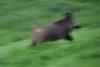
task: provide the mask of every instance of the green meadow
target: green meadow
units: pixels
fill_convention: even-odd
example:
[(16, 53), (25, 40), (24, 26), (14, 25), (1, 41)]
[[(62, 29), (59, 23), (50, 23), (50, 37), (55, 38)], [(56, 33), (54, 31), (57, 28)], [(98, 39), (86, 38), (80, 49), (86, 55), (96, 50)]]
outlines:
[[(100, 67), (100, 0), (0, 0), (0, 67)], [(33, 48), (30, 48), (29, 45), (30, 45), (33, 33), (32, 31), (36, 30), (35, 29), (43, 27), (53, 23), (58, 20), (63, 18), (65, 12), (68, 12), (66, 11), (70, 11), (74, 13), (74, 16), (75, 22), (80, 23), (78, 24), (82, 25), (82, 28), (75, 30), (72, 33), (73, 38), (74, 36), (74, 41), (72, 42), (63, 40), (59, 40), (54, 42), (49, 42), (41, 44)]]

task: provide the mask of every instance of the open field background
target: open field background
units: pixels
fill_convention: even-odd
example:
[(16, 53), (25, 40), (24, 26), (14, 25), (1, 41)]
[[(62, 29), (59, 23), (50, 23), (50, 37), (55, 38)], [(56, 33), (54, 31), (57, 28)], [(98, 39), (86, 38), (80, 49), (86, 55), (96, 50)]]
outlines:
[[(0, 0), (0, 67), (100, 67), (100, 0)], [(84, 27), (80, 29), (74, 31), (72, 35), (74, 36), (74, 42), (65, 41), (61, 40), (53, 42), (42, 44), (41, 45), (34, 48), (30, 48), (28, 47), (31, 41), (32, 35), (32, 28), (34, 31), (34, 29), (45, 26), (54, 22), (55, 21), (60, 19), (63, 18), (63, 14), (67, 11), (71, 11), (74, 12), (75, 21), (79, 23)]]

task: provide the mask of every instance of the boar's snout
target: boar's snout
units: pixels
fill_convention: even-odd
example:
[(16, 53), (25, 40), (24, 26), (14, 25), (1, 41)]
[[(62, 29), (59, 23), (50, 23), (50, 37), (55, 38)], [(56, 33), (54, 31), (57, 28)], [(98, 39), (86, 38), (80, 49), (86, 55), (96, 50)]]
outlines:
[(78, 29), (82, 27), (80, 24), (74, 24), (73, 28), (76, 29)]

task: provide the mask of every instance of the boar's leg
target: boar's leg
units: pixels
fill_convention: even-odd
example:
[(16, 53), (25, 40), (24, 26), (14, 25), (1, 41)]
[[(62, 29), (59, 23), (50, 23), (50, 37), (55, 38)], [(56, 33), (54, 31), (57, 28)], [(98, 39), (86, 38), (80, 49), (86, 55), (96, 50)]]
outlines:
[(67, 34), (68, 35), (65, 35), (64, 39), (71, 41), (73, 41), (73, 37), (71, 35)]
[(33, 38), (31, 46), (34, 46), (44, 42), (47, 32), (46, 34), (45, 30), (39, 29), (40, 30), (36, 30), (34, 35), (32, 36), (35, 38)]
[(37, 45), (37, 41), (33, 39), (31, 45), (30, 46), (32, 47), (36, 45)]
[(44, 38), (36, 38), (34, 39), (33, 40), (31, 46), (35, 46), (39, 44), (44, 42)]

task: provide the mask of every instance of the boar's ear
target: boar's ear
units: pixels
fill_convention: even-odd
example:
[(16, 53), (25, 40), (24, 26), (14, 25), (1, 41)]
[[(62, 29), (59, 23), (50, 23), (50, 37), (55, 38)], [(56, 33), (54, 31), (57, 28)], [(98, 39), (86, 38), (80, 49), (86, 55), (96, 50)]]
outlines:
[(65, 15), (65, 19), (68, 20), (72, 21), (73, 19), (73, 17), (72, 12), (66, 12)]
[(72, 12), (66, 12), (65, 15), (67, 17), (72, 17), (73, 13), (72, 15)]

